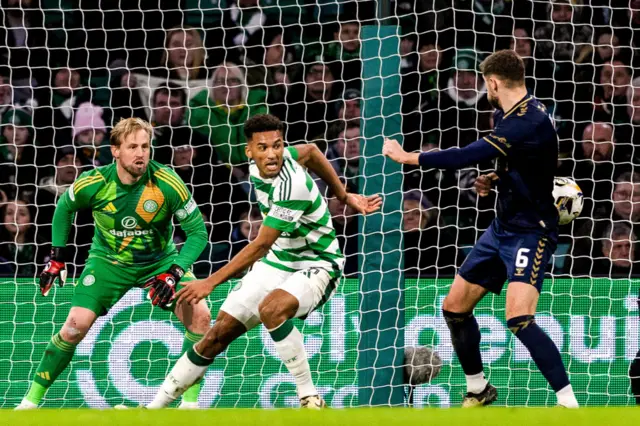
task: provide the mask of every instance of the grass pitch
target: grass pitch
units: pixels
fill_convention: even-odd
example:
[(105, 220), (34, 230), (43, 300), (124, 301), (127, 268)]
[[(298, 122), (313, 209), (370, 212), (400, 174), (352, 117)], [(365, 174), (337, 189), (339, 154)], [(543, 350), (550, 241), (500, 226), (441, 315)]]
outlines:
[(552, 426), (575, 426), (640, 425), (640, 409), (633, 407), (617, 408), (586, 408), (575, 410), (556, 408), (493, 408), (471, 409), (420, 409), (390, 408), (327, 410), (315, 412), (287, 409), (278, 410), (246, 409), (224, 409), (188, 411), (172, 409), (158, 410), (131, 409), (127, 410), (51, 409), (18, 412), (0, 409), (0, 423), (4, 425), (38, 425), (127, 426), (132, 425), (175, 426), (179, 425), (200, 426), (218, 425), (223, 426), (247, 426), (251, 425), (268, 426), (325, 426), (330, 425), (351, 426), (396, 425), (411, 426), (418, 425), (441, 426), (463, 425), (468, 426), (520, 426), (529, 425)]

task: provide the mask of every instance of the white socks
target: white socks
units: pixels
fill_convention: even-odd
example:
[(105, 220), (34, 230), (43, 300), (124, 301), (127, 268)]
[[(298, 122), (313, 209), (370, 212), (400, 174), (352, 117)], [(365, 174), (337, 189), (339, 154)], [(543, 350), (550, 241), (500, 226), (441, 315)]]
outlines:
[(168, 375), (151, 403), (146, 406), (150, 409), (161, 408), (166, 407), (180, 396), (196, 382), (204, 376), (210, 364), (200, 366), (193, 363), (186, 353), (182, 355)]
[(558, 405), (568, 408), (580, 408), (577, 399), (576, 399), (571, 385), (569, 384), (560, 390), (556, 393)]
[(466, 375), (467, 391), (471, 393), (478, 394), (482, 392), (486, 387), (488, 383), (485, 377), (483, 372), (473, 375)]
[[(299, 398), (302, 398), (313, 395), (319, 395), (312, 381), (310, 368), (303, 342), (303, 337), (295, 326), (292, 327), (290, 332), (284, 337), (278, 333), (283, 328), (290, 328), (292, 324), (288, 321), (269, 331), (272, 337), (278, 354), (283, 362), (295, 379)], [(279, 340), (275, 339), (282, 338)]]

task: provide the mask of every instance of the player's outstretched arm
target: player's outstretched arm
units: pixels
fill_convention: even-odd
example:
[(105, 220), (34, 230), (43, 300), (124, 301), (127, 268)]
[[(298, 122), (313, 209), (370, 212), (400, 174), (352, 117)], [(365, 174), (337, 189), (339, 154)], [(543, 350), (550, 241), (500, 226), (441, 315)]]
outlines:
[(100, 174), (90, 175), (82, 174), (59, 199), (55, 209), (52, 221), (52, 248), (49, 261), (40, 276), (39, 283), (41, 294), (46, 297), (57, 278), (60, 286), (63, 286), (67, 275), (64, 252), (68, 239), (69, 233), (76, 211), (81, 208), (88, 206), (91, 195), (95, 189), (95, 184), (103, 180)]
[(177, 293), (175, 297), (180, 304), (182, 302), (195, 304), (210, 294), (216, 287), (245, 270), (267, 254), (271, 247), (279, 237), (282, 231), (263, 224), (260, 229), (258, 236), (243, 249), (226, 265), (205, 280), (191, 282)]
[(494, 145), (483, 138), (472, 143), (464, 148), (458, 149), (450, 149), (434, 152), (409, 153), (404, 150), (396, 140), (386, 138), (383, 148), (382, 154), (401, 164), (419, 165), (423, 168), (429, 169), (433, 168), (442, 169), (459, 169), (493, 159), (505, 153)]
[(343, 202), (353, 208), (361, 214), (368, 214), (376, 211), (380, 208), (382, 201), (379, 195), (365, 196), (348, 193), (343, 185), (334, 169), (329, 162), (315, 144), (306, 144), (291, 147), (297, 151), (296, 161), (301, 165), (306, 167), (320, 177), (331, 189), (339, 201)]

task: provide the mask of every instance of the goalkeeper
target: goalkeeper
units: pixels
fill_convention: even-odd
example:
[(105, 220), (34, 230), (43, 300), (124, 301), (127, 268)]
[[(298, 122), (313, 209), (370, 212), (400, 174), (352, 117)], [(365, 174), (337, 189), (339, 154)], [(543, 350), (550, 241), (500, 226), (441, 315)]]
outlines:
[[(40, 292), (46, 297), (57, 278), (62, 286), (66, 277), (64, 251), (75, 212), (80, 209), (91, 208), (95, 222), (95, 233), (85, 268), (75, 288), (70, 311), (64, 325), (48, 344), (29, 390), (17, 409), (36, 408), (51, 385), (71, 361), (76, 347), (99, 316), (104, 315), (132, 288), (144, 286), (153, 305), (172, 310), (187, 329), (183, 344), (184, 351), (199, 340), (210, 326), (210, 312), (204, 300), (195, 305), (172, 303), (171, 299), (180, 285), (195, 279), (189, 268), (202, 252), (207, 242), (207, 233), (201, 213), (181, 179), (170, 168), (150, 160), (151, 124), (137, 118), (122, 119), (113, 129), (111, 135), (111, 149), (115, 163), (82, 174), (59, 200), (54, 213), (51, 259), (40, 276)], [(175, 215), (187, 235), (186, 241), (179, 254), (172, 240), (172, 219)], [(181, 408), (196, 408), (200, 384), (194, 384), (183, 396)]]
[(460, 269), (443, 304), (443, 315), (450, 330), (452, 343), (466, 377), (467, 392), (462, 405), (466, 407), (488, 405), (497, 399), (497, 390), (484, 378), (480, 347), (480, 330), (473, 313), (475, 306), (489, 291), (499, 294), (507, 280), (506, 318), (508, 327), (530, 352), (532, 358), (555, 392), (559, 405), (572, 408), (578, 406), (558, 349), (552, 340), (537, 324), (534, 317), (547, 265), (555, 249), (558, 236), (558, 214), (552, 194), (558, 151), (558, 137), (553, 123), (543, 104), (528, 94), (525, 85), (525, 71), (522, 59), (514, 51), (502, 50), (490, 55), (481, 65), (489, 102), (497, 109), (494, 115), (495, 129), (490, 135), (463, 148), (430, 153), (406, 153), (394, 139), (385, 141), (383, 154), (400, 163), (418, 165), (425, 168), (458, 169), (497, 158), (497, 173), (480, 177), (476, 183), (481, 196), (488, 194), (493, 180), (498, 180), (499, 200), (497, 218), (480, 238)]

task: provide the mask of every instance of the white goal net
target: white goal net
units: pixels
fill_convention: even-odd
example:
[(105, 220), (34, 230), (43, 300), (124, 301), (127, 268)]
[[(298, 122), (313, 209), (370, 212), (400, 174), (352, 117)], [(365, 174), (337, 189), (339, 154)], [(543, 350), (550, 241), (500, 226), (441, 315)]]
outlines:
[[(489, 163), (455, 172), (393, 167), (380, 156), (383, 137), (395, 137), (410, 151), (463, 147), (489, 133), (494, 123), (478, 64), (494, 50), (513, 48), (525, 59), (527, 89), (548, 106), (560, 136), (558, 176), (573, 177), (585, 193), (585, 207), (580, 217), (563, 229), (540, 299), (537, 321), (559, 347), (579, 402), (588, 405), (626, 405), (634, 403), (627, 371), (638, 350), (638, 224), (640, 220), (640, 153), (640, 26), (640, 1), (438, 0), (353, 1), (329, 0), (186, 0), (179, 1), (1, 0), (0, 20), (0, 408), (14, 407), (26, 393), (49, 339), (60, 329), (70, 308), (74, 287), (93, 284), (72, 281), (43, 298), (36, 281), (50, 253), (53, 213), (58, 199), (82, 171), (112, 163), (108, 132), (120, 118), (138, 116), (153, 123), (153, 159), (172, 166), (187, 185), (205, 218), (210, 242), (192, 269), (199, 279), (218, 270), (254, 238), (262, 220), (249, 182), (243, 123), (252, 115), (269, 112), (283, 120), (288, 144), (316, 143), (351, 191), (385, 196), (384, 211), (364, 220), (335, 200), (320, 180), (346, 260), (345, 276), (335, 296), (300, 324), (317, 388), (332, 407), (379, 405), (447, 406), (459, 404), (466, 385), (440, 309), (455, 272), (495, 215), (496, 193), (480, 199), (472, 188), (476, 176), (495, 167)], [(184, 328), (170, 313), (151, 307), (142, 289), (134, 288), (105, 315), (99, 318), (45, 398), (44, 407), (105, 407), (149, 402), (180, 353)], [(215, 361), (205, 377), (199, 403), (208, 407), (281, 407), (297, 405), (294, 381), (278, 358), (268, 332), (259, 326), (235, 342)], [(488, 296), (477, 308), (486, 374), (499, 391), (498, 406), (542, 406), (555, 404), (555, 397), (525, 349), (506, 329), (504, 296)], [(79, 212), (71, 230), (67, 254), (70, 277), (80, 277), (94, 232), (91, 212)], [(437, 377), (410, 389), (405, 384), (404, 349), (428, 347), (438, 352)], [(213, 318), (234, 283), (219, 287), (209, 298)], [(172, 238), (179, 248), (186, 237), (178, 226)]]

